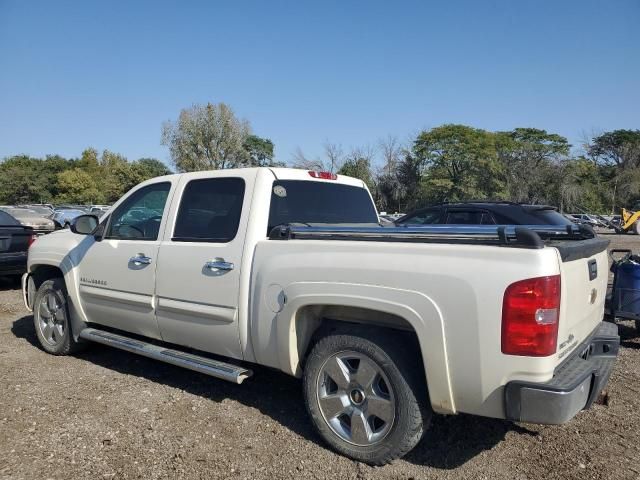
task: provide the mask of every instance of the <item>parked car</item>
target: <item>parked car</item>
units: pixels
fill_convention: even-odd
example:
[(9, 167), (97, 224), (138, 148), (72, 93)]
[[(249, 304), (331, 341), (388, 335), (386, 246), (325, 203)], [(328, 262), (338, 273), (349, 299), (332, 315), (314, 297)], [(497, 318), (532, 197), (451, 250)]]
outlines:
[(78, 216), (86, 214), (86, 212), (82, 210), (74, 209), (63, 209), (55, 211), (52, 217), (53, 222), (55, 222), (55, 226), (59, 229), (64, 228), (68, 228), (73, 220)]
[[(277, 168), (249, 168), (236, 170), (204, 171), (153, 178), (132, 189), (100, 223), (92, 214), (76, 217), (68, 231), (39, 238), (29, 250), (28, 273), (23, 280), (26, 308), (33, 310), (36, 335), (43, 350), (56, 355), (70, 354), (86, 341), (97, 342), (240, 384), (252, 375), (250, 364), (264, 365), (303, 379), (304, 401), (318, 434), (336, 451), (362, 462), (381, 465), (409, 452), (420, 440), (433, 414), (465, 413), (533, 423), (561, 424), (591, 405), (607, 383), (620, 342), (615, 324), (602, 322), (608, 280), (607, 241), (573, 225), (547, 225), (555, 210), (521, 207), (528, 222), (546, 223), (528, 227), (473, 225), (382, 228), (365, 182), (337, 174)], [(489, 205), (480, 214), (504, 223), (498, 211)]]
[(56, 211), (63, 210), (79, 210), (85, 213), (89, 213), (91, 207), (86, 205), (68, 204), (59, 204), (54, 207), (55, 212)]
[(510, 202), (500, 202), (481, 201), (475, 202), (443, 203), (416, 210), (395, 221), (397, 225), (433, 225), (437, 224), (488, 225), (502, 224), (507, 225), (570, 225), (571, 221), (558, 212), (554, 207), (543, 205), (529, 205)]
[(44, 234), (49, 233), (55, 230), (54, 222), (51, 219), (44, 217), (40, 214), (32, 209), (16, 207), (2, 207), (2, 210), (8, 213), (23, 225), (31, 228), (38, 234)]
[(621, 225), (621, 215), (612, 215), (605, 217), (605, 218), (614, 225), (619, 226)]
[(88, 213), (93, 214), (99, 217), (99, 219), (103, 215), (109, 210), (110, 206), (104, 205), (94, 205), (89, 209)]
[(27, 262), (27, 251), (35, 236), (33, 229), (25, 226), (7, 212), (0, 210), (0, 276), (19, 276), (26, 272)]
[(580, 214), (572, 213), (571, 216), (575, 218), (580, 222), (584, 224), (590, 225), (592, 227), (607, 227), (608, 225), (604, 222), (597, 218), (596, 216), (588, 214)]
[(48, 218), (54, 213), (54, 209), (46, 204), (37, 204), (33, 205), (23, 205), (19, 208), (25, 208), (34, 211), (41, 216)]

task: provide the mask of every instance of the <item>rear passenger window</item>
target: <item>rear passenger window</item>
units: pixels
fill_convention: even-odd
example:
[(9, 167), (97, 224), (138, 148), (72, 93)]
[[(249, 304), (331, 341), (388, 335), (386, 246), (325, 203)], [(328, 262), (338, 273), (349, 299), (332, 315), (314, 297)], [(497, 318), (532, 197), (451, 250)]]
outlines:
[(184, 189), (179, 209), (172, 241), (189, 242), (201, 242), (224, 243), (234, 239), (238, 230), (242, 209), (245, 187), (244, 179), (239, 178), (214, 178), (212, 179), (191, 180)]
[(440, 210), (438, 209), (436, 210), (428, 210), (417, 213), (413, 216), (407, 219), (402, 222), (404, 224), (412, 224), (417, 225), (440, 224)]
[(481, 215), (480, 225), (494, 225), (495, 221), (490, 213), (486, 212), (482, 212)]
[(474, 211), (448, 211), (446, 224), (471, 224), (476, 225), (480, 223), (480, 212)]

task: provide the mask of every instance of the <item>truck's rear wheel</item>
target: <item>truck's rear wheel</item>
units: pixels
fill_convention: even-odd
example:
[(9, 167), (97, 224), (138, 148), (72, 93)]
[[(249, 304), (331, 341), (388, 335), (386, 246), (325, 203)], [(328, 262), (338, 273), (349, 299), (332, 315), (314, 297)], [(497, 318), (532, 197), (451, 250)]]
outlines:
[(304, 373), (304, 391), (307, 408), (317, 430), (324, 440), (335, 450), (356, 460), (377, 465), (385, 464), (408, 453), (419, 441), (430, 420), (431, 411), (426, 402), (426, 386), (416, 371), (416, 357), (411, 363), (407, 362), (407, 352), (381, 335), (350, 333), (327, 335), (316, 343), (307, 360)]
[(43, 281), (36, 293), (34, 301), (34, 325), (39, 343), (46, 352), (56, 355), (66, 355), (77, 351), (83, 344), (74, 341), (71, 329), (71, 324), (68, 311), (66, 286), (63, 279), (57, 278)]

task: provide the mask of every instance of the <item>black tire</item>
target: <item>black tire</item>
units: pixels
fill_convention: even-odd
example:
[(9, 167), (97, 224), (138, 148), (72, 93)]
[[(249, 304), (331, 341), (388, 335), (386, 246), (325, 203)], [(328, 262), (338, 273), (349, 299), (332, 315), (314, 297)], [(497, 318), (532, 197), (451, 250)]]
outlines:
[[(36, 335), (43, 350), (54, 355), (69, 355), (82, 349), (86, 345), (80, 342), (76, 342), (73, 338), (69, 313), (66, 287), (63, 278), (54, 278), (43, 282), (36, 293), (34, 301), (34, 309), (33, 316)], [(57, 308), (49, 308), (48, 299), (53, 299)], [(52, 330), (47, 330), (47, 325), (54, 324)], [(46, 331), (52, 332), (50, 338)]]
[(640, 320), (635, 320), (635, 324), (637, 332), (640, 333)]
[[(327, 334), (314, 345), (306, 361), (303, 378), (305, 401), (308, 412), (318, 433), (331, 448), (344, 455), (358, 461), (373, 465), (383, 465), (403, 456), (411, 450), (419, 442), (431, 419), (432, 413), (428, 400), (427, 390), (417, 342), (409, 341), (416, 344), (416, 348), (407, 348), (407, 339), (401, 334), (397, 337), (386, 332), (370, 332), (354, 330)], [(389, 390), (392, 394), (395, 415), (385, 436), (372, 445), (356, 445), (346, 440), (330, 426), (320, 407), (320, 390), (326, 387), (323, 370), (324, 365), (344, 352), (354, 352), (371, 361), (384, 374)]]

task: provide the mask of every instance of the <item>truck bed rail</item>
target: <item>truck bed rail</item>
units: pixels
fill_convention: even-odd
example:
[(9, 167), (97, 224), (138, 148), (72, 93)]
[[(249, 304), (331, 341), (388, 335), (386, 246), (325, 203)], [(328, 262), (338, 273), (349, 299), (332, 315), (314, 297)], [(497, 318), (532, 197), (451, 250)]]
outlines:
[(329, 226), (302, 226), (280, 225), (272, 229), (269, 235), (270, 240), (288, 240), (292, 239), (309, 240), (336, 240), (398, 242), (441, 243), (474, 244), (538, 249), (545, 247), (545, 240), (583, 240), (595, 237), (594, 231), (586, 227), (572, 224), (564, 226), (560, 225), (439, 225), (399, 227), (351, 227)]

